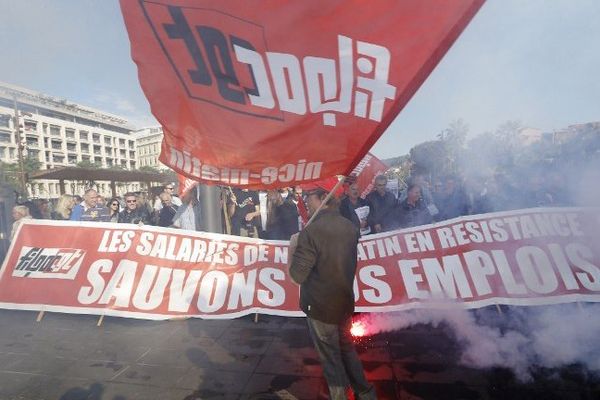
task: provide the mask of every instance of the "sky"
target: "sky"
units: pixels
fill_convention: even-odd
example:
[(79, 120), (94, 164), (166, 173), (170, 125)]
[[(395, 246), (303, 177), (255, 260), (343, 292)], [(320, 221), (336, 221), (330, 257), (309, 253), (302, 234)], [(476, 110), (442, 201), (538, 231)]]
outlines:
[[(380, 158), (389, 158), (405, 154), (415, 145), (434, 138), (454, 120), (463, 119), (469, 127), (469, 136), (494, 130), (505, 121), (520, 121), (522, 125), (550, 131), (574, 124), (600, 120), (600, 0), (488, 0), (433, 72), (372, 149), (373, 153)], [(118, 3), (114, 0), (0, 0), (0, 46), (3, 50), (3, 59), (0, 63), (0, 81), (13, 84), (119, 115), (129, 119), (136, 128), (156, 124), (137, 79), (137, 69), (130, 56), (129, 42)]]

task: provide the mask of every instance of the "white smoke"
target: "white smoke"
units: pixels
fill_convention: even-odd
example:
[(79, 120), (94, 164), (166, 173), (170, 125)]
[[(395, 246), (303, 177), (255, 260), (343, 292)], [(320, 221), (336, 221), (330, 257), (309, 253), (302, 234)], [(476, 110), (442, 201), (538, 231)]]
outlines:
[(438, 303), (435, 308), (414, 310), (398, 313), (368, 314), (359, 317), (366, 327), (369, 335), (400, 330), (418, 324), (429, 324), (434, 327), (445, 326), (460, 346), (460, 364), (475, 368), (503, 367), (511, 369), (519, 380), (528, 381), (532, 379), (531, 372), (538, 367), (557, 368), (571, 364), (580, 363), (592, 371), (600, 371), (600, 320), (597, 316), (600, 309), (600, 305), (590, 304), (581, 305), (571, 304), (556, 306), (524, 307), (510, 307), (502, 313), (492, 313), (490, 309), (472, 311), (466, 310), (458, 305), (445, 305), (441, 308)]

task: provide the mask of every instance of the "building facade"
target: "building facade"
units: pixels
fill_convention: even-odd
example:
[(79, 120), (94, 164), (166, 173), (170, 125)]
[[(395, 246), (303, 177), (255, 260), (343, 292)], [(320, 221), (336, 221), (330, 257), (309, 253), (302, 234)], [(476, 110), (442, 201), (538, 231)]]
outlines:
[[(102, 168), (119, 167), (125, 169), (137, 169), (136, 143), (132, 128), (125, 119), (100, 111), (9, 84), (0, 83), (0, 161), (7, 163), (18, 163), (18, 140), (13, 118), (15, 114), (14, 105), (16, 99), (21, 129), (21, 143), (24, 157), (39, 161), (42, 169), (70, 166), (75, 166), (80, 163), (89, 164)], [(60, 196), (59, 182), (39, 180), (30, 183), (28, 189), (30, 197), (55, 198)], [(65, 188), (67, 194), (81, 194), (91, 183), (81, 182), (66, 182)], [(93, 186), (103, 195), (110, 195), (109, 182), (95, 182)], [(128, 190), (139, 190), (139, 184), (120, 184), (117, 190), (119, 194)]]
[(140, 167), (151, 167), (160, 170), (168, 170), (169, 168), (160, 162), (159, 158), (161, 151), (161, 147), (163, 136), (163, 131), (161, 126), (155, 126), (151, 127), (147, 127), (133, 132), (136, 139), (136, 153), (138, 157), (138, 161), (137, 165)]

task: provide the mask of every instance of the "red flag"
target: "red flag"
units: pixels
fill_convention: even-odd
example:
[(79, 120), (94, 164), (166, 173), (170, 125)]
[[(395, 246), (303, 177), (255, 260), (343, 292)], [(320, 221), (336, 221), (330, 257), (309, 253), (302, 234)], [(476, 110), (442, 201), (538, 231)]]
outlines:
[(138, 67), (141, 85), (151, 105), (152, 112), (164, 128), (161, 161), (179, 173), (200, 181), (255, 188), (275, 188), (305, 183), (337, 175), (348, 175), (403, 108), (481, 6), (484, 0), (401, 0), (374, 2), (343, 0), (282, 2), (270, 0), (145, 0), (133, 1), (121, 0), (121, 6), (131, 43), (132, 56)]
[(384, 174), (389, 168), (380, 160), (370, 153), (368, 153), (355, 168), (350, 175), (351, 177), (355, 177), (355, 182), (358, 186), (360, 197), (364, 198), (373, 190), (375, 178), (379, 175)]
[(180, 174), (177, 175), (178, 178), (179, 188), (179, 195), (182, 199), (188, 191), (193, 188), (197, 181), (194, 180)]

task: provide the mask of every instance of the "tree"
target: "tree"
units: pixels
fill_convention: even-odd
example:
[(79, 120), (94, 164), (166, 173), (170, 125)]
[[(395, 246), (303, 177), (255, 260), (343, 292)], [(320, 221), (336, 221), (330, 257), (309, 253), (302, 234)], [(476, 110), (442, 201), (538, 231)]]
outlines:
[[(0, 170), (3, 172), (0, 178), (10, 186), (17, 192), (21, 192), (19, 176), (20, 178), (20, 169), (18, 163), (8, 163), (0, 162)], [(23, 167), (26, 177), (33, 172), (41, 170), (41, 162), (33, 158), (25, 158), (23, 162)], [(26, 182), (27, 189), (31, 191), (33, 182), (26, 179), (27, 183)]]

